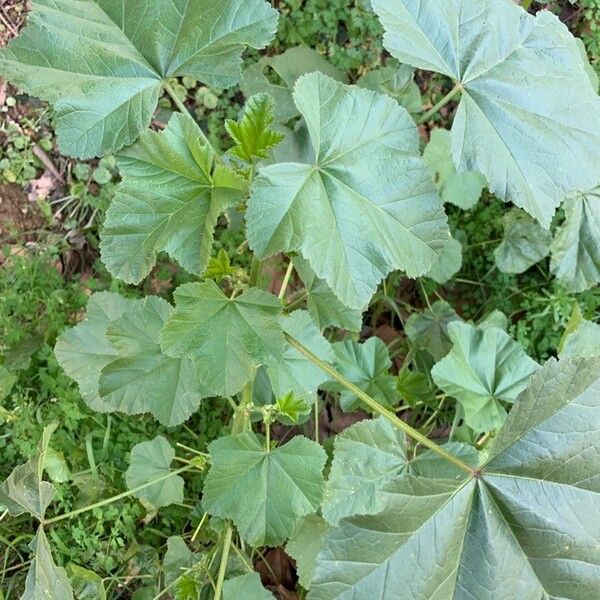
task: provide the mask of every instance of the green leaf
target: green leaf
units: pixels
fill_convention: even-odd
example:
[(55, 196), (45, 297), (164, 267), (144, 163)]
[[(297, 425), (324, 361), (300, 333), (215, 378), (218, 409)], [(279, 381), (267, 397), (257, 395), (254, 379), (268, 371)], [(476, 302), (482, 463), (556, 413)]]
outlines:
[(262, 586), (261, 580), (258, 573), (252, 572), (225, 581), (223, 587), (223, 600), (274, 600), (274, 596)]
[[(339, 373), (377, 401), (387, 407), (393, 407), (398, 403), (399, 399), (396, 389), (395, 378), (389, 373), (392, 365), (387, 347), (381, 339), (376, 337), (371, 337), (362, 344), (352, 340), (348, 340), (333, 344), (335, 356), (335, 366)], [(330, 391), (341, 392), (340, 402), (343, 410), (347, 412), (353, 411), (359, 408), (366, 408), (356, 396), (336, 381), (331, 381), (321, 387)]]
[[(579, 49), (585, 71), (589, 78), (594, 91), (598, 92), (600, 88), (600, 79), (594, 67), (590, 62), (585, 44), (582, 39), (576, 38), (575, 40)], [(577, 0), (571, 0), (571, 3), (573, 3)]]
[(54, 563), (48, 541), (42, 526), (40, 524), (35, 538), (30, 545), (35, 554), (28, 571), (23, 595), (20, 600), (74, 600), (73, 591), (65, 570)]
[(276, 546), (288, 539), (301, 516), (316, 512), (321, 502), (324, 485), (322, 472), (326, 461), (325, 451), (316, 443), (301, 436), (294, 437), (291, 441), (270, 451), (265, 450), (263, 441), (253, 433), (248, 432), (237, 436), (222, 437), (209, 445), (211, 468), (205, 480), (203, 503), (205, 508), (211, 515), (232, 520), (236, 526), (241, 537), (252, 546)]
[(204, 276), (207, 279), (213, 279), (217, 282), (235, 273), (236, 269), (232, 267), (228, 253), (222, 248), (219, 251), (215, 258), (210, 257)]
[(434, 366), (431, 372), (433, 379), (437, 386), (460, 403), (464, 410), (466, 424), (478, 431), (491, 431), (499, 428), (505, 419), (506, 412), (500, 401), (512, 403), (525, 388), (531, 376), (539, 367), (509, 335), (499, 328), (489, 327), (482, 330), (465, 323), (456, 322), (448, 324), (448, 334), (454, 345), (449, 354)]
[(447, 240), (444, 248), (428, 272), (424, 276), (432, 279), (442, 286), (448, 281), (459, 271), (462, 265), (462, 244), (453, 237)]
[(309, 589), (313, 575), (317, 556), (322, 545), (325, 534), (329, 530), (329, 526), (323, 518), (316, 514), (304, 516), (298, 523), (287, 544), (285, 549), (287, 554), (293, 558), (295, 562), (300, 585), (305, 589)]
[[(283, 54), (263, 57), (256, 63), (248, 67), (244, 72), (240, 86), (244, 95), (248, 97), (261, 93), (268, 93), (275, 101), (275, 118), (280, 123), (285, 123), (300, 113), (295, 105), (292, 95), (292, 91), (297, 79), (304, 74), (318, 71), (334, 79), (346, 83), (347, 79), (346, 75), (328, 62), (324, 57), (315, 50), (306, 46), (298, 46), (286, 50)], [(281, 81), (280, 85), (273, 83), (268, 73), (271, 68)]]
[(569, 193), (586, 190), (596, 185), (600, 166), (600, 121), (589, 116), (600, 113), (600, 101), (588, 78), (575, 39), (557, 17), (548, 11), (540, 11), (534, 17), (510, 0), (448, 0), (424, 3), (410, 0), (373, 0), (373, 6), (385, 29), (384, 45), (398, 60), (418, 68), (439, 72), (459, 83), (463, 94), (452, 126), (452, 156), (459, 171), (478, 171), (485, 175), (492, 193), (521, 207), (548, 229), (556, 208)]
[(0, 486), (0, 505), (6, 508), (12, 516), (18, 516), (24, 513), (28, 513), (40, 520), (44, 518), (46, 510), (53, 499), (56, 491), (52, 484), (43, 480), (44, 466), (51, 436), (57, 427), (56, 422), (44, 428), (41, 438), (38, 442), (36, 451), (26, 463), (15, 467), (9, 476)]
[(576, 358), (579, 357), (589, 358), (594, 357), (600, 357), (600, 325), (591, 321), (583, 320), (575, 330), (566, 335), (562, 343), (562, 347), (559, 352), (559, 358), (570, 357)]
[(411, 370), (407, 367), (403, 366), (396, 379), (396, 388), (401, 399), (411, 406), (415, 407), (420, 404), (429, 404), (435, 399), (432, 387), (426, 374), (415, 370)]
[(209, 396), (211, 392), (196, 379), (193, 361), (188, 357), (173, 358), (162, 353), (159, 342), (163, 326), (174, 311), (166, 301), (157, 297), (150, 296), (143, 299), (134, 301), (128, 311), (120, 318), (110, 322), (105, 335), (115, 350), (115, 355), (112, 361), (102, 368), (99, 380), (99, 391), (101, 399), (110, 409), (132, 415), (150, 412), (158, 421), (167, 426), (175, 426), (186, 420), (198, 409), (201, 399)]
[(408, 65), (401, 64), (397, 64), (396, 61), (390, 60), (383, 66), (375, 69), (360, 77), (357, 82), (357, 86), (367, 89), (386, 94), (394, 99), (410, 113), (419, 113), (422, 109), (422, 100), (420, 90), (414, 79), (414, 69)]
[(400, 600), (484, 598), (489, 600), (555, 598), (584, 599), (594, 595), (600, 583), (600, 559), (596, 542), (600, 535), (600, 515), (598, 466), (600, 458), (600, 428), (599, 361), (551, 361), (535, 375), (516, 403), (477, 477), (468, 477), (460, 483), (406, 476), (388, 485), (380, 494), (385, 507), (378, 515), (349, 518), (327, 534), (317, 564), (308, 599), (315, 600), (360, 599), (373, 597)]
[(488, 185), (484, 176), (477, 172), (458, 172), (452, 160), (451, 147), (451, 133), (447, 130), (438, 128), (431, 131), (430, 139), (423, 153), (423, 159), (431, 167), (435, 174), (436, 183), (443, 201), (453, 204), (465, 210), (473, 208), (480, 198), (483, 190)]
[(59, 452), (48, 446), (45, 451), (43, 468), (53, 482), (60, 483), (65, 483), (71, 479), (71, 474), (68, 467), (62, 452)]
[(253, 375), (258, 366), (281, 356), (284, 352), (285, 342), (277, 317), (281, 310), (281, 303), (272, 294), (252, 288), (233, 299), (227, 298), (213, 281), (201, 283), (191, 283), (180, 286), (174, 293), (176, 309), (166, 323), (161, 338), (162, 350), (172, 357), (191, 356), (194, 360), (197, 377), (213, 395), (232, 395), (238, 392)]
[(566, 218), (563, 224), (558, 228), (551, 246), (551, 271), (570, 291), (575, 292), (583, 291), (600, 283), (600, 185), (592, 191), (567, 200), (564, 205)]
[[(275, 397), (280, 398), (291, 392), (296, 396), (305, 399), (313, 399), (320, 385), (328, 380), (328, 376), (297, 350), (287, 344), (284, 352), (269, 364), (268, 371)], [(334, 357), (331, 345), (323, 336), (307, 311), (294, 311), (290, 316), (279, 316), (279, 322), (283, 331), (297, 340), (322, 360), (328, 363), (333, 363)]]
[(357, 332), (362, 328), (362, 310), (349, 308), (343, 305), (341, 301), (336, 297), (324, 280), (317, 277), (307, 261), (297, 256), (294, 260), (294, 266), (305, 286), (308, 296), (307, 303), (308, 309), (313, 319), (320, 329), (324, 329), (328, 327), (336, 327), (347, 330)]
[(175, 581), (198, 562), (194, 554), (188, 547), (184, 539), (180, 536), (170, 536), (167, 540), (167, 550), (164, 557), (163, 564), (163, 568), (166, 587)]
[(18, 343), (10, 348), (5, 354), (4, 366), (10, 371), (15, 371), (29, 368), (32, 356), (41, 348), (44, 343), (44, 338), (39, 335), (35, 334), (26, 337)]
[(122, 180), (117, 189), (116, 197), (109, 207), (101, 234), (102, 260), (112, 275), (130, 283), (138, 283), (150, 273), (155, 264), (159, 252), (164, 251), (191, 273), (199, 275), (205, 270), (211, 253), (214, 229), (219, 215), (244, 197), (247, 185), (244, 179), (224, 166), (216, 164), (214, 152), (203, 143), (198, 126), (190, 116), (177, 113), (171, 117), (167, 128), (159, 133), (146, 130), (135, 144), (117, 156)]
[(67, 572), (74, 594), (75, 600), (106, 600), (106, 592), (102, 578), (98, 575), (73, 563), (69, 563), (67, 567)]
[(236, 144), (230, 151), (236, 157), (248, 163), (252, 163), (258, 159), (264, 159), (268, 157), (268, 151), (282, 141), (284, 136), (271, 127), (275, 120), (273, 98), (267, 94), (257, 94), (247, 100), (242, 116), (239, 122), (230, 119), (226, 120), (225, 125), (227, 131)]
[(110, 321), (118, 319), (135, 305), (134, 301), (113, 293), (101, 292), (91, 296), (88, 302), (86, 317), (83, 322), (65, 332), (58, 338), (55, 348), (55, 354), (58, 361), (68, 376), (75, 380), (78, 384), (81, 395), (88, 406), (94, 410), (102, 412), (109, 412), (113, 410), (100, 399), (98, 383), (101, 371), (106, 365), (116, 358), (116, 350), (109, 342), (106, 336), (106, 331)]
[(310, 404), (304, 399), (296, 397), (292, 392), (289, 392), (276, 401), (276, 406), (280, 415), (289, 419), (294, 423), (297, 423), (301, 417), (306, 415), (310, 412), (311, 408)]
[(11, 372), (7, 370), (4, 366), (0, 365), (0, 401), (1, 401), (8, 397), (12, 389), (18, 378), (16, 374)]
[(134, 496), (149, 503), (154, 507), (158, 508), (182, 502), (184, 497), (184, 480), (178, 475), (172, 475), (171, 464), (175, 456), (175, 452), (166, 439), (160, 435), (151, 440), (137, 444), (131, 451), (130, 465), (125, 474), (128, 489), (132, 490), (146, 484), (156, 481), (147, 487), (135, 493)]
[[(162, 84), (171, 77), (186, 75), (221, 88), (232, 86), (241, 78), (241, 54), (245, 47), (264, 48), (274, 35), (277, 24), (277, 12), (264, 0), (224, 0), (217, 5), (188, 0), (123, 3), (119, 0), (33, 0), (27, 26), (8, 47), (0, 50), (0, 73), (28, 93), (54, 105), (55, 123), (61, 152), (75, 157), (88, 158), (117, 150), (132, 143), (149, 124), (157, 104)], [(139, 26), (145, 23), (161, 24), (150, 28)]]
[(447, 332), (449, 323), (456, 321), (460, 321), (460, 317), (448, 303), (442, 300), (438, 300), (427, 309), (421, 312), (413, 313), (407, 320), (405, 326), (405, 332), (412, 344), (428, 353), (435, 361), (439, 361), (450, 351), (452, 344)]
[(382, 416), (375, 420), (367, 420), (360, 422), (345, 430), (335, 438), (334, 457), (326, 487), (322, 510), (323, 516), (328, 523), (335, 526), (343, 518), (360, 514), (379, 512), (384, 506), (379, 493), (387, 483), (394, 480), (406, 472), (408, 468), (408, 461), (406, 453), (406, 441), (404, 433), (396, 429)]
[(504, 239), (494, 251), (495, 263), (499, 270), (504, 273), (523, 273), (533, 265), (546, 257), (550, 251), (551, 236), (550, 232), (545, 230), (526, 213), (515, 207), (503, 216)]
[(415, 277), (427, 271), (440, 253), (448, 236), (447, 221), (429, 173), (418, 152), (418, 133), (408, 113), (388, 97), (366, 90), (346, 86), (318, 73), (302, 76), (296, 83), (294, 99), (308, 126), (316, 157), (312, 164), (296, 163), (281, 163), (264, 167), (254, 181), (247, 211), (248, 239), (251, 248), (262, 258), (284, 251), (296, 251), (307, 260), (318, 278), (324, 279), (341, 302), (351, 308), (360, 309), (367, 304), (381, 280), (393, 269), (403, 269), (410, 276)]

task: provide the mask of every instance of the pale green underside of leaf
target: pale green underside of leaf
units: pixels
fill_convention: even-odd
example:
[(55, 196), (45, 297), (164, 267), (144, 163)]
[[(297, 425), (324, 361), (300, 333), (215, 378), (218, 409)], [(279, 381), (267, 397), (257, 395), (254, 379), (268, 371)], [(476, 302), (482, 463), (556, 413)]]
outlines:
[[(130, 465), (125, 474), (127, 487), (131, 490), (169, 474), (171, 470), (171, 464), (175, 456), (175, 451), (163, 436), (157, 436), (152, 440), (137, 444), (131, 451)], [(153, 484), (134, 494), (138, 498), (146, 501), (157, 508), (163, 507), (173, 503), (182, 502), (184, 495), (184, 480), (178, 475), (173, 475), (159, 482)]]
[(313, 576), (317, 556), (321, 548), (325, 534), (330, 528), (325, 520), (317, 514), (312, 514), (301, 518), (295, 528), (285, 548), (287, 554), (294, 559), (299, 580), (300, 585), (308, 590)]
[(186, 420), (197, 410), (201, 400), (210, 395), (210, 391), (196, 379), (192, 359), (185, 357), (173, 358), (162, 353), (159, 342), (161, 332), (172, 311), (171, 305), (161, 298), (150, 296), (134, 302), (123, 316), (109, 323), (106, 334), (108, 341), (115, 349), (115, 359), (101, 369), (99, 381), (100, 398), (111, 410), (133, 415), (149, 412), (165, 426), (175, 426)]
[(225, 0), (215, 3), (209, 0), (93, 0), (33, 0), (27, 26), (7, 48), (0, 51), (0, 73), (29, 93), (54, 104), (55, 122), (61, 152), (81, 158), (98, 156), (132, 143), (149, 124), (157, 103), (162, 82), (172, 76), (187, 75), (218, 87), (232, 86), (241, 78), (241, 54), (245, 47), (263, 48), (273, 37), (277, 24), (277, 12), (264, 0)]
[(441, 285), (445, 284), (448, 281), (461, 269), (463, 257), (462, 256), (462, 244), (454, 238), (449, 238), (442, 251), (429, 270), (424, 276), (434, 280)]
[(373, 6), (385, 28), (384, 46), (399, 60), (419, 68), (440, 72), (460, 83), (464, 89), (452, 129), (452, 155), (459, 171), (479, 171), (486, 176), (492, 193), (523, 208), (548, 229), (556, 208), (568, 194), (587, 190), (598, 184), (600, 165), (600, 120), (594, 117), (600, 113), (600, 100), (591, 85), (575, 40), (558, 18), (548, 11), (541, 11), (534, 18), (510, 0), (441, 0), (437, 2), (416, 2), (412, 0), (373, 0)]
[(165, 251), (190, 273), (201, 275), (205, 269), (211, 254), (214, 229), (220, 214), (243, 199), (247, 185), (243, 178), (223, 166), (215, 166), (214, 152), (203, 144), (199, 127), (190, 116), (177, 113), (172, 116), (167, 128), (161, 132), (146, 131), (135, 144), (118, 155), (117, 160), (122, 179), (117, 189), (116, 196), (108, 209), (101, 235), (102, 260), (112, 275), (130, 283), (138, 283), (148, 275), (155, 264), (158, 252)]
[[(352, 340), (348, 340), (333, 344), (335, 359), (334, 365), (338, 372), (351, 382), (380, 403), (389, 408), (397, 404), (399, 400), (395, 379), (389, 372), (392, 365), (386, 344), (379, 337), (372, 337), (362, 343)], [(326, 390), (340, 392), (340, 402), (343, 410), (349, 412), (362, 408), (371, 410), (361, 403), (360, 399), (338, 382), (333, 380), (320, 387)]]
[(134, 301), (113, 293), (101, 292), (91, 296), (88, 302), (86, 315), (84, 321), (76, 326), (67, 330), (58, 338), (55, 348), (55, 355), (60, 365), (68, 375), (78, 383), (81, 395), (87, 405), (95, 411), (108, 412), (112, 410), (99, 396), (99, 387), (98, 383), (101, 371), (109, 363), (116, 358), (116, 350), (109, 342), (106, 336), (106, 332), (109, 322), (122, 316), (125, 312), (133, 307)]
[[(287, 344), (284, 353), (268, 365), (268, 372), (271, 382), (273, 393), (277, 399), (281, 398), (289, 392), (311, 403), (320, 385), (328, 379), (327, 375), (297, 350)], [(331, 364), (334, 358), (333, 351), (329, 342), (325, 339), (307, 311), (295, 311), (291, 315), (279, 317), (279, 322), (283, 331), (297, 340), (322, 360)]]
[(252, 572), (225, 581), (223, 587), (223, 600), (274, 600), (274, 595), (262, 586), (261, 579), (258, 573)]
[(164, 352), (170, 356), (192, 358), (197, 379), (213, 395), (232, 395), (238, 392), (254, 374), (258, 366), (280, 358), (284, 351), (285, 342), (278, 318), (282, 305), (273, 295), (255, 288), (251, 288), (233, 300), (229, 299), (212, 280), (201, 283), (191, 283), (180, 286), (174, 293), (176, 308), (166, 323), (161, 336), (161, 344)]
[(430, 139), (423, 153), (423, 158), (435, 173), (438, 187), (442, 200), (453, 204), (465, 210), (473, 208), (481, 196), (483, 190), (487, 185), (485, 177), (478, 172), (457, 172), (452, 160), (451, 147), (451, 134), (449, 130), (437, 128), (431, 132)]
[(291, 441), (270, 451), (266, 451), (261, 439), (252, 433), (245, 433), (238, 436), (224, 437), (210, 443), (211, 468), (205, 480), (203, 505), (211, 515), (233, 520), (242, 538), (253, 546), (277, 546), (289, 538), (298, 521), (302, 516), (316, 512), (320, 504), (324, 486), (322, 471), (326, 461), (325, 451), (316, 443), (301, 436), (294, 437)]
[(594, 596), (600, 585), (600, 551), (597, 541), (600, 535), (600, 395), (600, 361), (551, 361), (533, 377), (528, 388), (520, 397), (495, 442), (479, 479), (470, 478), (461, 483), (404, 476), (386, 486), (379, 496), (385, 507), (378, 515), (347, 518), (327, 534), (317, 564), (308, 599), (313, 600), (363, 600), (368, 597), (395, 600), (500, 600), (511, 598), (522, 600), (558, 599), (585, 600)]
[(577, 328), (565, 338), (559, 353), (559, 358), (568, 357), (574, 358), (581, 357), (589, 358), (599, 356), (600, 358), (600, 325), (591, 321), (583, 320)]
[(20, 600), (74, 600), (73, 591), (66, 573), (64, 569), (56, 565), (53, 560), (50, 547), (44, 529), (40, 526), (35, 537), (30, 546), (35, 552), (33, 560), (29, 568), (25, 584), (25, 590)]
[(358, 332), (362, 326), (362, 310), (349, 308), (343, 305), (324, 280), (318, 278), (306, 260), (300, 257), (294, 257), (294, 266), (303, 283), (308, 294), (307, 307), (313, 319), (320, 329), (324, 329), (328, 327), (336, 327), (347, 330)]
[(466, 323), (455, 322), (448, 324), (448, 334), (453, 344), (452, 351), (432, 368), (432, 377), (437, 386), (460, 403), (465, 411), (465, 423), (477, 431), (487, 431), (500, 428), (506, 413), (499, 400), (512, 403), (525, 388), (531, 376), (539, 367), (507, 333), (497, 327), (487, 327), (483, 330)]
[(551, 233), (544, 229), (528, 215), (519, 209), (513, 208), (503, 217), (504, 239), (494, 251), (495, 262), (500, 272), (517, 274), (522, 273), (547, 256), (550, 249)]
[(254, 182), (247, 212), (248, 238), (250, 246), (261, 258), (283, 251), (297, 251), (306, 259), (317, 276), (325, 281), (343, 304), (351, 308), (361, 309), (367, 304), (382, 278), (392, 270), (403, 269), (411, 277), (421, 275), (429, 269), (440, 252), (448, 235), (447, 221), (428, 169), (419, 154), (417, 130), (408, 113), (390, 98), (370, 91), (347, 86), (318, 73), (302, 76), (296, 83), (293, 99), (307, 123), (316, 157), (314, 164), (280, 163), (262, 168)]
[(568, 199), (565, 203), (566, 221), (558, 228), (551, 246), (551, 271), (571, 292), (579, 292), (590, 288), (600, 283), (600, 187), (596, 187), (593, 191), (575, 198)]

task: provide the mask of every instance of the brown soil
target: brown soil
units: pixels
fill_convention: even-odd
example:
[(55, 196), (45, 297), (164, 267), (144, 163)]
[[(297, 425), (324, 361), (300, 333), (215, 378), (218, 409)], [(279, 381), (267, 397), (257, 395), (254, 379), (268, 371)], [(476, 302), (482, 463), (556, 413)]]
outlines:
[(34, 235), (32, 232), (42, 229), (46, 226), (46, 222), (36, 205), (28, 200), (27, 196), (23, 190), (17, 186), (12, 184), (4, 184), (0, 186), (0, 242), (17, 242), (30, 241)]
[(24, 24), (26, 17), (28, 3), (24, 0), (0, 0), (0, 47), (5, 46), (12, 38), (16, 36)]

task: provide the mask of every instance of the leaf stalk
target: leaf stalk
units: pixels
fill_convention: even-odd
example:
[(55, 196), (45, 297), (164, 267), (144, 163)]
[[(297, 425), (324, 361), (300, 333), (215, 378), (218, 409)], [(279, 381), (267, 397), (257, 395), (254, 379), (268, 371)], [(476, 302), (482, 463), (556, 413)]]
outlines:
[(230, 549), (231, 547), (233, 531), (231, 524), (228, 525), (224, 535), (223, 547), (215, 590), (214, 600), (221, 600), (223, 586), (225, 578)]
[(460, 93), (463, 89), (461, 84), (456, 84), (454, 88), (429, 110), (421, 116), (421, 118), (417, 121), (417, 125), (423, 125), (444, 106), (453, 99), (456, 95)]

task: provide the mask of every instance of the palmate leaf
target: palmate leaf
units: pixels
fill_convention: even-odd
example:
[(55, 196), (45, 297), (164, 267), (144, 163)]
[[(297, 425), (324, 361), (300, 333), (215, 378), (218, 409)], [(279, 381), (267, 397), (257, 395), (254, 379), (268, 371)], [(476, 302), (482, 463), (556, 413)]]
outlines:
[(186, 420), (198, 409), (201, 399), (210, 396), (210, 392), (196, 377), (191, 359), (186, 357), (173, 358), (162, 353), (159, 342), (163, 327), (173, 310), (170, 304), (161, 298), (150, 296), (143, 299), (132, 302), (131, 307), (124, 315), (108, 324), (106, 338), (116, 351), (113, 360), (102, 368), (99, 379), (99, 390), (100, 398), (110, 410), (133, 415), (149, 412), (165, 426), (175, 426)]
[(0, 50), (0, 73), (27, 92), (53, 104), (59, 145), (63, 153), (82, 158), (102, 155), (132, 143), (149, 124), (157, 104), (161, 86), (169, 77), (187, 75), (218, 87), (232, 86), (241, 78), (241, 54), (245, 47), (263, 48), (275, 34), (278, 13), (264, 0), (224, 0), (217, 3), (207, 0), (130, 0), (124, 4), (121, 0), (33, 0), (27, 27), (6, 49)]
[(444, 248), (441, 253), (435, 261), (432, 266), (424, 276), (433, 280), (442, 285), (451, 279), (461, 268), (463, 259), (462, 255), (463, 249), (462, 244), (457, 239), (449, 238), (446, 243)]
[(152, 440), (137, 444), (131, 451), (130, 465), (125, 474), (127, 487), (131, 490), (156, 480), (161, 480), (133, 494), (138, 498), (146, 501), (157, 508), (167, 506), (173, 503), (182, 502), (184, 493), (184, 480), (178, 475), (171, 475), (171, 464), (175, 456), (175, 452), (166, 439), (162, 436), (157, 436)]
[(508, 273), (522, 273), (547, 256), (550, 250), (551, 234), (545, 230), (528, 215), (519, 209), (514, 208), (503, 216), (504, 239), (494, 251), (496, 265), (501, 272)]
[(244, 197), (247, 185), (243, 178), (221, 164), (215, 164), (214, 152), (202, 142), (198, 126), (190, 116), (177, 113), (172, 116), (167, 128), (161, 132), (145, 131), (137, 142), (116, 157), (122, 177), (115, 198), (108, 209), (101, 235), (102, 260), (112, 275), (130, 283), (138, 283), (148, 275), (155, 264), (158, 253), (164, 251), (191, 273), (202, 274), (210, 258), (214, 229), (219, 215)]
[(570, 291), (579, 292), (592, 287), (600, 282), (600, 185), (592, 191), (574, 198), (569, 198), (565, 203), (565, 211), (566, 217), (564, 223), (558, 228), (551, 246), (551, 271)]
[(591, 321), (586, 320), (582, 320), (580, 324), (571, 332), (564, 337), (559, 350), (559, 357), (570, 357), (574, 358), (579, 357), (600, 357), (600, 325)]
[(301, 516), (316, 512), (320, 504), (324, 486), (322, 471), (326, 461), (326, 453), (318, 444), (302, 436), (297, 436), (284, 445), (269, 451), (265, 449), (263, 440), (254, 434), (249, 432), (237, 436), (223, 437), (209, 444), (211, 467), (205, 481), (203, 504), (208, 513), (218, 517), (231, 519), (235, 524), (242, 538), (253, 546), (269, 545), (276, 546), (288, 539)]
[(238, 392), (254, 374), (258, 366), (280, 358), (284, 351), (285, 343), (281, 327), (277, 319), (282, 307), (277, 298), (259, 289), (251, 288), (234, 299), (227, 298), (213, 281), (180, 285), (174, 292), (176, 308), (165, 324), (161, 337), (162, 350), (171, 357), (192, 357), (197, 378), (212, 395), (232, 395)]
[(439, 72), (458, 82), (462, 88), (462, 99), (452, 127), (452, 155), (458, 171), (478, 171), (486, 176), (492, 193), (523, 208), (547, 229), (557, 207), (568, 194), (587, 190), (598, 184), (600, 161), (600, 101), (587, 76), (578, 46), (566, 27), (550, 11), (541, 11), (534, 17), (510, 0), (441, 0), (434, 2), (415, 2), (411, 0), (373, 0), (373, 6), (385, 28), (384, 46), (398, 59), (415, 67)]
[(418, 153), (418, 134), (410, 115), (392, 99), (371, 91), (347, 86), (319, 73), (302, 76), (296, 83), (293, 99), (307, 123), (316, 157), (312, 163), (280, 163), (262, 168), (253, 185), (247, 211), (248, 240), (251, 248), (262, 258), (283, 251), (296, 251), (307, 260), (317, 277), (324, 280), (342, 303), (351, 308), (361, 309), (367, 304), (382, 278), (394, 269), (404, 269), (409, 276), (419, 276), (429, 269), (441, 251), (448, 234), (447, 221), (428, 169)]
[(380, 495), (385, 508), (375, 516), (358, 516), (342, 520), (340, 526), (327, 534), (316, 564), (309, 600), (362, 600), (369, 597), (390, 600), (481, 600), (560, 598), (582, 600), (594, 596), (600, 585), (600, 553), (597, 542), (600, 532), (600, 361), (575, 361), (550, 361), (533, 377), (526, 391), (522, 392), (482, 467), (459, 483), (406, 475), (387, 485)]
[(504, 420), (507, 413), (499, 401), (512, 403), (525, 388), (530, 377), (539, 367), (507, 333), (497, 327), (487, 327), (483, 330), (466, 323), (453, 322), (448, 325), (448, 334), (453, 344), (451, 351), (433, 367), (431, 374), (436, 385), (459, 402), (464, 410), (466, 425), (478, 431), (487, 431), (498, 429)]
[(53, 560), (50, 547), (43, 526), (39, 525), (36, 536), (30, 546), (35, 553), (27, 574), (24, 592), (20, 600), (74, 600), (73, 590), (64, 569), (56, 565)]

